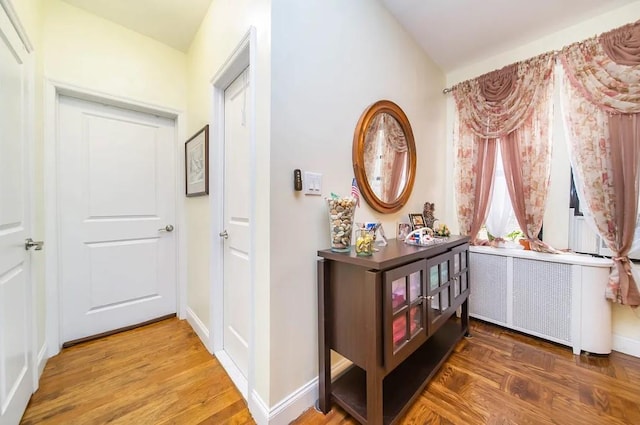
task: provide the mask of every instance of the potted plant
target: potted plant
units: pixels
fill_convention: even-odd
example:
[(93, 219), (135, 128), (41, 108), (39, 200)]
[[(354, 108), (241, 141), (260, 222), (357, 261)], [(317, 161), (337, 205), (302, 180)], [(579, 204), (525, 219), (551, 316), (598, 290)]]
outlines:
[(525, 240), (523, 232), (521, 230), (517, 229), (518, 230), (514, 230), (506, 235), (506, 238), (511, 242), (509, 247), (513, 248), (517, 248), (518, 247), (518, 243), (524, 247), (524, 245), (520, 241)]

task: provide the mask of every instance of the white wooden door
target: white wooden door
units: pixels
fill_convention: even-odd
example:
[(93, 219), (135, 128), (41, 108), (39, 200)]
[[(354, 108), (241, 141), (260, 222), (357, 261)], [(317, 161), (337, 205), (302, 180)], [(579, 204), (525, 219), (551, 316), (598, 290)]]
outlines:
[(0, 6), (0, 425), (13, 425), (19, 422), (33, 390), (32, 361), (30, 357), (31, 349), (31, 310), (30, 253), (25, 250), (25, 240), (29, 236), (29, 189), (27, 175), (28, 166), (26, 135), (26, 64), (27, 53), (16, 32), (2, 8)]
[(59, 98), (58, 195), (60, 224), (61, 340), (66, 342), (140, 323), (176, 312), (175, 232), (171, 231), (174, 224), (175, 183), (174, 154), (175, 126), (172, 120), (68, 97)]
[(224, 243), (224, 259), (223, 263), (224, 277), (223, 289), (224, 293), (224, 325), (223, 348), (245, 378), (248, 378), (250, 315), (249, 307), (251, 294), (249, 292), (250, 276), (250, 232), (251, 224), (249, 220), (250, 191), (249, 186), (249, 137), (249, 81), (247, 68), (225, 91), (224, 123), (225, 135), (224, 146), (225, 158), (224, 181), (224, 226), (228, 236)]

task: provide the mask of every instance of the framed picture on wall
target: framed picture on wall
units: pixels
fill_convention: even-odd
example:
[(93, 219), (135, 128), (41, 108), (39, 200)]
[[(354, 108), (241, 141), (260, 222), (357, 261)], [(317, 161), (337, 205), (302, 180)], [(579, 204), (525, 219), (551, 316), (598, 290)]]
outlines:
[(205, 195), (209, 195), (209, 162), (208, 158), (209, 154), (209, 125), (206, 125), (193, 136), (185, 142), (185, 192), (187, 197), (192, 197)]

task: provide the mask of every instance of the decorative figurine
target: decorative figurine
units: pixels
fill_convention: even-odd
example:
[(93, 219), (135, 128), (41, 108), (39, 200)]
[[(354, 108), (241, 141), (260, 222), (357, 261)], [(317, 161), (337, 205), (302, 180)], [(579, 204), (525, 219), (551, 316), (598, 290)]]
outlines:
[(435, 204), (433, 203), (427, 202), (424, 204), (423, 215), (425, 222), (426, 227), (427, 227), (433, 230), (434, 222), (437, 220), (434, 215), (435, 208)]

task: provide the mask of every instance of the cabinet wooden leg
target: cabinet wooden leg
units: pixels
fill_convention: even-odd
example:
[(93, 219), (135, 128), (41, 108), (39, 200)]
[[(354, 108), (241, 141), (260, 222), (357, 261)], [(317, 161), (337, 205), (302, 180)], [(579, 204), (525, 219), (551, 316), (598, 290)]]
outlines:
[(330, 397), (331, 391), (331, 366), (330, 349), (329, 326), (330, 315), (325, 311), (327, 302), (329, 295), (328, 269), (329, 265), (325, 260), (319, 260), (317, 272), (318, 280), (318, 336), (319, 362), (319, 395), (318, 406), (320, 411), (327, 415), (331, 408), (331, 401)]
[(382, 381), (376, 373), (372, 372), (368, 372), (367, 375), (367, 425), (383, 425), (383, 386)]

